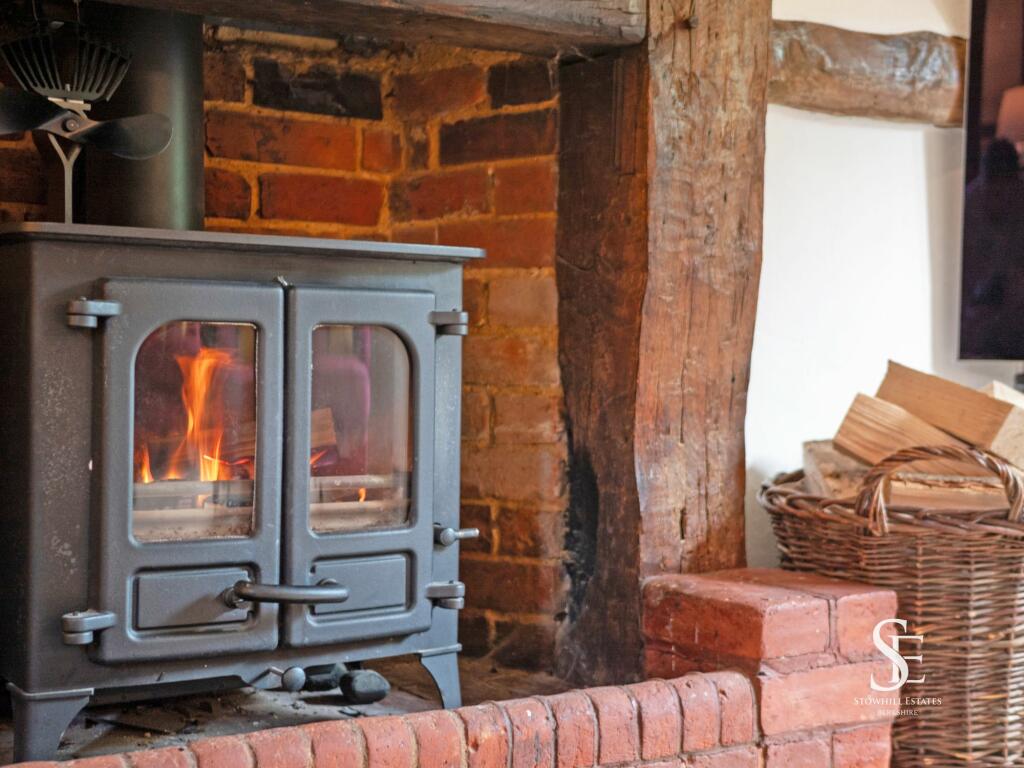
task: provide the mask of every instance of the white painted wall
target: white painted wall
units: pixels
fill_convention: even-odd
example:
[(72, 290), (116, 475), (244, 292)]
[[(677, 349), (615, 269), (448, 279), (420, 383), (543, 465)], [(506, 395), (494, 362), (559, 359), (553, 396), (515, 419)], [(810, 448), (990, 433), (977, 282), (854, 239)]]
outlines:
[[(875, 392), (889, 358), (976, 386), (998, 377), (1009, 382), (1020, 366), (1010, 363), (969, 363), (957, 361), (963, 131), (917, 125), (826, 116), (771, 105), (767, 120), (764, 257), (754, 342), (747, 422), (747, 550), (752, 566), (775, 563), (775, 547), (766, 515), (753, 499), (763, 479), (800, 466), (802, 441), (832, 436), (856, 392)], [(921, 29), (966, 36), (969, 30), (969, 0), (774, 0), (775, 18), (807, 20), (869, 32), (894, 33)]]
[(774, 0), (772, 9), (774, 18), (788, 20), (805, 20), (859, 31), (886, 34), (923, 30), (965, 37), (969, 36), (970, 20), (970, 0), (856, 0)]

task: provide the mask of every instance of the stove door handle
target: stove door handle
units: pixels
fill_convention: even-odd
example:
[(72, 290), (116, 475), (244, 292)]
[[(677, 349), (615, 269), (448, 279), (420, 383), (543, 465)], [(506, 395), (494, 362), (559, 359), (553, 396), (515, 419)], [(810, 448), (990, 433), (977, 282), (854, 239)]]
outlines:
[(277, 585), (259, 584), (244, 580), (240, 580), (222, 593), (222, 599), (229, 607), (236, 608), (245, 603), (262, 603), (311, 604), (340, 603), (349, 599), (349, 590), (332, 579), (324, 579), (316, 585), (308, 586)]

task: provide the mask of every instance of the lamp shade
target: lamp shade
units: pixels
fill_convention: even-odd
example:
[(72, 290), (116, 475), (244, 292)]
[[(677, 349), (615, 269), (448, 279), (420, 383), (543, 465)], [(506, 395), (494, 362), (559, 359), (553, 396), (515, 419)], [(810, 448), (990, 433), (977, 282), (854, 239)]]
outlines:
[(1024, 142), (1024, 86), (1017, 86), (1006, 90), (1003, 94), (997, 120), (996, 133), (997, 137), (1006, 139), (1016, 144)]

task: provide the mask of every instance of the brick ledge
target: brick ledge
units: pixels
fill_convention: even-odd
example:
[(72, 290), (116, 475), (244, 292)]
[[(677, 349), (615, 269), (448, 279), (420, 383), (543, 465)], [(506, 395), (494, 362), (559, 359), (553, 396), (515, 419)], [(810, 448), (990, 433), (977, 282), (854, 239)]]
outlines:
[(649, 765), (686, 756), (705, 768), (757, 768), (761, 763), (761, 749), (757, 742), (756, 709), (751, 682), (740, 673), (725, 672), (710, 674), (691, 674), (671, 681), (653, 680), (631, 685), (603, 687), (546, 696), (477, 705), (454, 710), (329, 722), (198, 740), (185, 747), (165, 748), (63, 762), (20, 763), (35, 768), (304, 768), (504, 768)]
[[(870, 640), (870, 630), (879, 619), (894, 615), (895, 595), (888, 590), (772, 570), (742, 569), (709, 574), (655, 577), (644, 585), (644, 616), (648, 674), (667, 678), (466, 707), (456, 710), (330, 722), (194, 741), (187, 746), (70, 761), (66, 768), (576, 768), (614, 765), (620, 768), (887, 768), (890, 755), (890, 723), (881, 712), (854, 705), (879, 657)], [(57, 768), (58, 762), (21, 763), (38, 768)], [(742, 671), (717, 671), (726, 665)]]

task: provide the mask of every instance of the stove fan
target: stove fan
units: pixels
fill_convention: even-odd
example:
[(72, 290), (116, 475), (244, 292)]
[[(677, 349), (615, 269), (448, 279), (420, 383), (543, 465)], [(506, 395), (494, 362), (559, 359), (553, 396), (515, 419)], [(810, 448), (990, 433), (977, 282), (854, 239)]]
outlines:
[(130, 56), (86, 29), (81, 20), (80, 0), (75, 0), (75, 21), (48, 20), (40, 16), (35, 0), (31, 0), (34, 21), (29, 36), (0, 44), (0, 55), (23, 90), (0, 88), (0, 134), (39, 130), (46, 132), (64, 168), (65, 222), (72, 222), (74, 164), (85, 144), (127, 159), (145, 159), (161, 153), (170, 143), (172, 125), (165, 115), (147, 114), (97, 122), (86, 116), (93, 102), (109, 100), (123, 80), (130, 64)]

